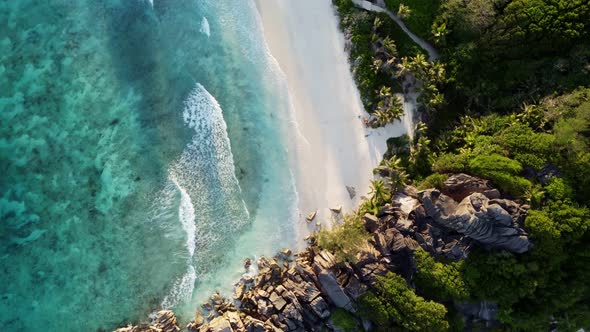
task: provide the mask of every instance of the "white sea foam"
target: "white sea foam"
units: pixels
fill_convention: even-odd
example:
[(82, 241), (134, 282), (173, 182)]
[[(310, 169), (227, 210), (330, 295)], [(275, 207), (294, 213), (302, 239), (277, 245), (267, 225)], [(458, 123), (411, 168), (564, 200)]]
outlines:
[(206, 17), (203, 17), (201, 21), (201, 25), (200, 32), (210, 37), (210, 26), (208, 21)]
[(171, 292), (165, 297), (160, 306), (165, 309), (170, 309), (182, 302), (188, 301), (192, 295), (197, 277), (195, 268), (191, 265), (189, 265), (186, 272), (181, 279), (177, 280), (173, 287)]
[(171, 179), (179, 191), (181, 195), (181, 197), (178, 214), (183, 228), (187, 235), (187, 248), (192, 260), (195, 250), (195, 235), (196, 231), (195, 220), (195, 211), (190, 197), (186, 191), (181, 187), (175, 179)]
[(201, 84), (197, 83), (195, 88), (190, 92), (185, 101), (182, 116), (185, 125), (194, 130), (192, 139), (176, 162), (169, 167), (169, 179), (180, 196), (178, 208), (178, 218), (187, 237), (186, 244), (189, 255), (187, 262), (187, 271), (175, 284), (162, 303), (162, 307), (167, 308), (174, 307), (190, 299), (194, 290), (195, 282), (207, 278), (217, 267), (216, 263), (225, 254), (223, 248), (233, 241), (231, 237), (248, 223), (249, 216), (245, 203), (241, 197), (241, 190), (236, 177), (230, 143), (221, 107), (217, 101)]

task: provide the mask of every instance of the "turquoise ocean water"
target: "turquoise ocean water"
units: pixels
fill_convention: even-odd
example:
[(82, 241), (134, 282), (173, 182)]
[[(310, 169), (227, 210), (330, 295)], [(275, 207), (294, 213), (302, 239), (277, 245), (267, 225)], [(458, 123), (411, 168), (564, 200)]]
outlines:
[(289, 164), (289, 146), (293, 130), (284, 80), (266, 49), (255, 6), (251, 0), (0, 0), (0, 331), (108, 331), (119, 325), (143, 319), (156, 308), (175, 308), (185, 321), (214, 289), (226, 291), (242, 272), (243, 257), (266, 254), (294, 244), (297, 197)]

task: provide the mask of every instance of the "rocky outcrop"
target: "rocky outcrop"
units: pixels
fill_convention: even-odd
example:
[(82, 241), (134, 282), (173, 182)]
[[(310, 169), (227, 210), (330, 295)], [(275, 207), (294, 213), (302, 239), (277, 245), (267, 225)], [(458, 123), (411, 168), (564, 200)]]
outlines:
[(199, 325), (194, 321), (189, 324), (189, 330), (202, 332), (219, 331), (319, 331), (325, 323), (335, 305), (352, 309), (351, 301), (338, 280), (339, 273), (334, 257), (326, 251), (317, 251), (311, 250), (299, 254), (294, 262), (290, 260), (291, 252), (284, 249), (281, 254), (271, 259), (263, 257), (258, 261), (259, 274), (247, 283), (243, 280), (236, 288), (235, 296), (239, 303), (237, 307), (223, 307), (211, 305), (214, 309), (208, 314), (215, 317), (207, 323)]
[[(419, 192), (419, 198), (423, 205), (426, 215), (434, 220), (438, 224), (455, 231), (477, 241), (485, 247), (503, 249), (518, 253), (526, 252), (531, 247), (527, 235), (519, 225), (516, 219), (502, 205), (506, 206), (510, 205), (514, 206), (513, 202), (504, 200), (491, 200), (480, 193), (473, 193), (466, 197), (459, 203), (435, 189)], [(517, 207), (515, 212), (520, 213)]]
[[(335, 327), (330, 320), (331, 313), (338, 307), (355, 314), (357, 300), (372, 287), (378, 277), (392, 271), (410, 280), (415, 272), (414, 252), (420, 248), (434, 255), (455, 261), (466, 259), (473, 247), (500, 248), (520, 253), (528, 250), (530, 244), (521, 226), (526, 215), (526, 208), (511, 200), (500, 198), (486, 181), (461, 174), (449, 177), (442, 192), (432, 189), (418, 192), (414, 187), (407, 187), (374, 214), (366, 213), (361, 219), (371, 238), (365, 247), (361, 248), (353, 263), (337, 263), (333, 254), (318, 247), (312, 235), (308, 250), (294, 255), (290, 250), (284, 249), (273, 258), (262, 257), (255, 263), (248, 259), (244, 266), (247, 273), (256, 264), (258, 273), (254, 275), (246, 273), (236, 286), (232, 300), (215, 293), (187, 326), (188, 331), (198, 332), (267, 331), (334, 331)], [(178, 332), (175, 315), (168, 311), (161, 311), (151, 324), (122, 328), (116, 332)], [(457, 304), (457, 308), (467, 320), (494, 324), (496, 305), (483, 302), (472, 304)], [(463, 198), (458, 201), (452, 198)]]
[(490, 186), (487, 180), (474, 177), (466, 174), (461, 173), (452, 175), (443, 183), (442, 193), (443, 193), (458, 202), (462, 201), (466, 197), (474, 193), (481, 193), (491, 199), (500, 198), (500, 192)]
[[(273, 259), (261, 258), (258, 263), (259, 275), (248, 285), (236, 286), (236, 298), (241, 301), (237, 310), (242, 313), (238, 316), (247, 331), (318, 331), (325, 329), (330, 331), (335, 328), (328, 319), (335, 308), (342, 308), (354, 313), (356, 309), (356, 300), (369, 289), (378, 277), (392, 271), (410, 279), (415, 272), (412, 253), (421, 248), (434, 255), (443, 256), (454, 261), (466, 258), (473, 247), (479, 245), (491, 248), (503, 248), (517, 252), (527, 251), (529, 244), (526, 235), (519, 226), (527, 211), (514, 201), (499, 198), (494, 189), (483, 180), (459, 174), (451, 177), (445, 188), (456, 197), (466, 196), (459, 202), (435, 189), (418, 192), (413, 187), (408, 187), (374, 215), (368, 213), (362, 216), (363, 224), (372, 237), (367, 246), (360, 251), (354, 264), (338, 264), (332, 254), (312, 244), (305, 252), (297, 254), (294, 263), (288, 259), (291, 253), (284, 251)], [(473, 320), (494, 321), (494, 304), (487, 303), (482, 307), (476, 307), (481, 304), (461, 304), (466, 316)], [(211, 331), (211, 323), (220, 324), (218, 320), (201, 326), (200, 332)], [(222, 318), (229, 313), (217, 312)]]
[(115, 332), (176, 332), (181, 331), (177, 324), (177, 319), (173, 312), (168, 310), (163, 310), (158, 312), (150, 324), (142, 324), (135, 326), (129, 326), (117, 329)]

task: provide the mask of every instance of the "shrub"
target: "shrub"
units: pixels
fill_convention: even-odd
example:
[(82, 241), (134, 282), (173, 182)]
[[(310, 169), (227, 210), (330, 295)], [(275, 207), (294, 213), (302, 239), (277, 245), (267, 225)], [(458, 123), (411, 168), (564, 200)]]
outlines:
[(479, 155), (469, 160), (469, 169), (475, 173), (484, 175), (493, 172), (498, 172), (505, 173), (513, 175), (519, 174), (523, 169), (520, 163), (516, 161), (506, 157), (495, 154), (490, 155)]
[(454, 263), (444, 264), (440, 262), (436, 262), (432, 256), (422, 249), (418, 249), (414, 254), (417, 267), (416, 282), (418, 288), (426, 294), (438, 300), (463, 300), (469, 298), (469, 292), (460, 272), (461, 263)]
[(455, 173), (466, 172), (469, 167), (469, 163), (470, 155), (466, 154), (454, 155), (456, 154), (443, 154), (435, 161), (432, 167), (432, 170), (439, 173)]
[(364, 227), (361, 220), (360, 215), (351, 214), (345, 216), (342, 223), (336, 225), (330, 230), (321, 230), (318, 235), (319, 245), (323, 248), (333, 252), (338, 262), (350, 261), (354, 261), (360, 249), (367, 241), (369, 236)]
[(416, 295), (413, 290), (409, 288), (405, 280), (400, 276), (390, 272), (385, 277), (378, 277), (375, 292), (368, 292), (360, 298), (360, 313), (364, 315), (376, 324), (380, 329), (390, 328), (397, 325), (409, 331), (430, 331), (435, 332), (449, 330), (449, 323), (444, 319), (447, 311), (443, 305), (432, 301), (428, 301), (421, 297)]
[(331, 317), (333, 324), (337, 327), (342, 331), (347, 332), (355, 332), (361, 330), (360, 326), (354, 316), (344, 309), (338, 308), (332, 313)]
[(479, 155), (473, 158), (469, 162), (468, 171), (474, 175), (491, 180), (496, 186), (506, 193), (518, 197), (522, 197), (526, 192), (531, 190), (532, 186), (531, 182), (523, 177), (517, 176), (522, 171), (522, 167), (519, 162), (506, 157), (495, 154), (490, 155)]
[(566, 183), (564, 179), (555, 177), (552, 177), (545, 189), (548, 195), (554, 200), (562, 200), (571, 199), (573, 196), (573, 191), (571, 187)]
[(496, 138), (499, 144), (505, 147), (512, 157), (521, 163), (522, 165), (531, 167), (534, 169), (541, 169), (548, 159), (551, 153), (554, 142), (554, 137), (549, 134), (534, 132), (529, 126), (522, 124), (517, 124), (509, 127), (501, 132)]
[(441, 190), (442, 190), (443, 184), (448, 178), (448, 174), (443, 174), (435, 173), (430, 175), (420, 182), (417, 187), (419, 190), (423, 190), (431, 188), (435, 188)]
[(497, 253), (479, 252), (471, 254), (465, 264), (465, 271), (464, 275), (465, 281), (469, 287), (471, 293), (478, 299), (496, 301), (503, 307), (508, 307), (522, 298), (533, 294), (537, 284), (535, 280), (531, 276), (529, 268), (526, 264), (519, 262), (514, 254), (502, 251)]
[(440, 1), (438, 0), (412, 0), (408, 1), (398, 0), (386, 0), (386, 5), (392, 12), (396, 13), (399, 11), (400, 5), (408, 5), (411, 12), (404, 20), (410, 29), (419, 36), (425, 39), (431, 39), (431, 28), (438, 12)]

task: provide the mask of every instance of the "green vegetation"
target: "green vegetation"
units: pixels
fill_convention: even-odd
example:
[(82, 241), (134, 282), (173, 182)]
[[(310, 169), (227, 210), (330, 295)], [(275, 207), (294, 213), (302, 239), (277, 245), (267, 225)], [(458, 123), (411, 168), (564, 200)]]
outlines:
[[(577, 174), (588, 170), (587, 157), (590, 147), (587, 135), (590, 100), (586, 88), (560, 97), (550, 96), (538, 105), (529, 105), (513, 115), (473, 117), (466, 117), (447, 134), (440, 135), (436, 143), (440, 155), (433, 164), (434, 174), (461, 171), (489, 179), (503, 191), (528, 201), (534, 209), (529, 212), (524, 226), (535, 246), (527, 253), (520, 255), (503, 252), (479, 252), (470, 256), (463, 266), (462, 275), (473, 298), (496, 301), (500, 306), (500, 320), (514, 330), (531, 331), (546, 329), (551, 315), (567, 330), (587, 326), (588, 317), (577, 310), (590, 299), (590, 291), (585, 282), (590, 276), (589, 264), (590, 214), (585, 205), (588, 201), (588, 182)], [(436, 278), (428, 282), (420, 282), (419, 289), (429, 290), (445, 280)], [(536, 174), (548, 165), (556, 171), (547, 179), (539, 178)], [(442, 296), (435, 293), (434, 298)]]
[(399, 70), (398, 75), (401, 76), (407, 73), (411, 73), (421, 84), (419, 101), (425, 106), (426, 110), (431, 112), (442, 106), (445, 102), (443, 94), (440, 92), (446, 80), (446, 74), (444, 65), (439, 62), (429, 62), (423, 54), (419, 54), (413, 57), (403, 57), (398, 65)]
[(493, 184), (506, 193), (516, 197), (524, 197), (525, 193), (531, 190), (532, 186), (531, 182), (518, 175), (522, 172), (523, 168), (519, 162), (503, 156), (494, 153), (489, 155), (469, 153), (464, 153), (457, 155), (444, 155), (434, 163), (433, 168), (435, 171), (443, 173), (456, 173), (463, 172), (491, 180)]
[(370, 236), (365, 230), (359, 214), (350, 214), (345, 216), (342, 222), (335, 224), (331, 230), (321, 230), (318, 235), (318, 242), (321, 247), (330, 251), (335, 255), (336, 259), (340, 262), (346, 262), (344, 261), (355, 262), (357, 254), (366, 243)]
[[(417, 35), (426, 40), (431, 39), (431, 29), (439, 9), (440, 4), (440, 0), (385, 0), (388, 9), (402, 18), (410, 30)], [(401, 11), (407, 13), (404, 15), (399, 15), (400, 11), (402, 7), (407, 7), (409, 9), (409, 13)]]
[(444, 26), (445, 32), (438, 37), (438, 46), (442, 49), (443, 61), (448, 64), (449, 77), (452, 83), (446, 94), (454, 106), (447, 110), (454, 113), (468, 111), (511, 111), (525, 102), (531, 103), (554, 91), (561, 93), (570, 91), (578, 86), (587, 84), (589, 71), (588, 58), (590, 51), (588, 40), (590, 29), (590, 4), (585, 0), (517, 0), (496, 2), (485, 0), (447, 0), (442, 2), (433, 27), (433, 34), (438, 27)]
[[(341, 27), (350, 38), (352, 45), (350, 52), (350, 61), (353, 65), (353, 71), (363, 104), (368, 112), (376, 113), (374, 119), (380, 119), (369, 124), (377, 126), (399, 119), (402, 114), (398, 99), (391, 94), (401, 91), (401, 83), (397, 78), (397, 64), (402, 56), (408, 57), (423, 53), (422, 49), (411, 40), (387, 15), (366, 12), (355, 8), (351, 0), (333, 0), (333, 3), (339, 14)], [(383, 91), (388, 91), (388, 96), (384, 99)]]
[(420, 249), (414, 253), (417, 268), (416, 279), (417, 288), (430, 298), (436, 299), (440, 301), (465, 300), (469, 298), (469, 291), (462, 276), (462, 263), (453, 263), (445, 264), (438, 262), (425, 251)]
[(465, 262), (465, 280), (471, 287), (473, 294), (478, 298), (493, 300), (501, 305), (500, 319), (509, 326), (517, 330), (530, 331), (541, 330), (547, 327), (549, 317), (553, 316), (561, 318), (561, 323), (571, 325), (569, 329), (587, 327), (588, 313), (574, 318), (566, 316), (588, 301), (590, 292), (586, 282), (590, 276), (588, 246), (590, 219), (589, 209), (577, 207), (569, 202), (552, 202), (541, 210), (531, 210), (526, 221), (527, 230), (535, 244), (535, 248), (523, 255), (516, 255), (504, 252), (494, 253), (478, 253)]
[(374, 169), (373, 173), (378, 174), (382, 177), (386, 179), (387, 186), (387, 190), (394, 193), (405, 186), (408, 181), (408, 176), (405, 171), (401, 165), (401, 159), (394, 156), (388, 160), (384, 159), (377, 168)]
[(399, 97), (392, 95), (391, 88), (387, 87), (383, 87), (379, 90), (378, 97), (378, 102), (377, 107), (373, 114), (373, 117), (369, 121), (368, 125), (374, 128), (384, 126), (388, 123), (392, 123), (396, 120), (402, 119), (404, 113), (402, 101)]
[[(365, 34), (357, 34), (353, 48), (363, 45), (367, 58), (366, 75), (357, 67), (356, 75), (367, 110), (379, 110), (378, 102), (387, 110), (388, 100), (379, 93), (383, 87), (399, 88), (399, 78), (409, 71), (422, 83), (422, 120), (428, 124), (419, 123), (413, 137), (400, 137), (388, 141), (389, 150), (382, 163), (375, 171), (383, 180), (373, 183), (373, 198), (361, 207), (362, 211), (377, 212), (405, 183), (412, 183), (420, 189), (440, 188), (450, 173), (463, 172), (486, 179), (504, 194), (530, 207), (523, 225), (534, 246), (524, 254), (478, 249), (462, 262), (445, 262), (420, 249), (413, 255), (416, 271), (411, 280), (416, 286), (414, 291), (402, 277), (392, 274), (380, 279), (371, 292), (362, 297), (361, 313), (379, 326), (419, 331), (460, 329), (460, 324), (453, 313), (455, 302), (486, 300), (499, 304), (500, 331), (540, 331), (548, 329), (550, 322), (556, 323), (560, 331), (573, 331), (590, 326), (590, 230), (590, 3), (586, 0), (514, 0), (498, 1), (476, 0), (385, 0), (393, 12), (401, 12), (408, 27), (420, 36), (433, 42), (443, 57), (436, 63), (427, 62), (422, 52), (412, 50), (403, 38), (387, 27), (392, 21), (380, 16), (377, 20), (366, 19)], [(390, 57), (374, 51), (371, 42), (377, 40), (393, 45), (386, 46)], [(352, 15), (365, 15), (349, 7)], [(428, 315), (418, 317), (415, 308)], [(352, 62), (360, 57), (353, 50)], [(350, 1), (334, 0), (342, 5)]]
[(427, 189), (434, 188), (441, 190), (443, 186), (443, 183), (448, 179), (448, 175), (446, 174), (435, 173), (430, 175), (423, 180), (418, 183), (417, 184), (417, 189), (419, 190), (423, 190)]
[(339, 328), (345, 332), (356, 332), (362, 330), (354, 316), (344, 309), (338, 308), (332, 313), (331, 318), (335, 326)]
[(363, 295), (360, 299), (360, 309), (363, 315), (375, 323), (377, 331), (390, 331), (392, 327), (397, 326), (409, 331), (429, 331), (433, 332), (442, 331), (447, 331), (449, 328), (449, 324), (445, 319), (447, 311), (444, 305), (432, 301), (428, 301), (421, 297), (416, 295), (401, 276), (389, 272), (385, 277), (379, 277), (374, 290)]

